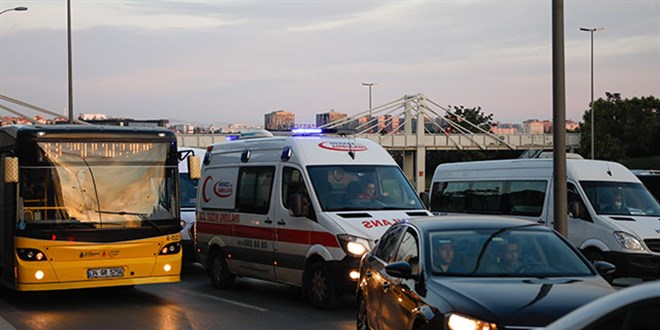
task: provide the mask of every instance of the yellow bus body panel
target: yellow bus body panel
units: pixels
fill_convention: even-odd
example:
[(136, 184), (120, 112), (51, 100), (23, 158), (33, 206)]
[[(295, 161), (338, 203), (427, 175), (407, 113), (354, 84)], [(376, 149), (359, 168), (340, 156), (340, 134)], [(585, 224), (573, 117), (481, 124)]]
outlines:
[[(46, 261), (26, 261), (21, 259), (16, 255), (17, 290), (22, 291), (54, 290), (119, 286), (127, 286), (145, 284), (176, 282), (180, 281), (181, 265), (181, 249), (178, 253), (167, 255), (159, 255), (159, 251), (168, 244), (180, 242), (180, 234), (163, 236), (122, 242), (102, 243), (74, 242), (62, 240), (42, 240), (18, 237), (14, 238), (16, 249), (25, 248), (36, 249), (44, 253), (46, 257)], [(88, 278), (88, 269), (109, 269), (108, 268), (123, 269), (123, 277), (93, 278)], [(43, 276), (38, 280), (37, 272)]]

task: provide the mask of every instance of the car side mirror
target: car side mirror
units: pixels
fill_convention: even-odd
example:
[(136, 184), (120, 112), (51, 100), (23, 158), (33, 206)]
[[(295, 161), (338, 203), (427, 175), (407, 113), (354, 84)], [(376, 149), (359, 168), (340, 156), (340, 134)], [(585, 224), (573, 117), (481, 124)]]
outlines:
[(413, 274), (412, 267), (408, 262), (404, 261), (397, 262), (391, 263), (385, 266), (385, 270), (388, 275), (399, 278), (408, 279), (416, 278), (416, 274)]
[(616, 271), (616, 266), (608, 262), (598, 260), (593, 262), (593, 265), (599, 274), (603, 276), (612, 274)]
[(422, 202), (427, 210), (430, 209), (430, 200), (429, 193), (427, 192), (420, 192), (419, 195)]

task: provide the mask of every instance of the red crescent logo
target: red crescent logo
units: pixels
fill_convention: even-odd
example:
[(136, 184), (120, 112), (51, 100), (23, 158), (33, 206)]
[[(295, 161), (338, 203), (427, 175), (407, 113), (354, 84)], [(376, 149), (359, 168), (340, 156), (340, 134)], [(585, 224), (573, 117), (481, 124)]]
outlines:
[(210, 200), (211, 199), (206, 196), (206, 189), (207, 183), (213, 179), (211, 176), (207, 176), (209, 177), (205, 178), (202, 188), (202, 196), (204, 201), (208, 203)]
[(367, 147), (361, 144), (357, 144), (352, 142), (343, 142), (325, 141), (318, 144), (319, 147), (324, 149), (336, 151), (347, 152), (357, 152), (366, 151)]

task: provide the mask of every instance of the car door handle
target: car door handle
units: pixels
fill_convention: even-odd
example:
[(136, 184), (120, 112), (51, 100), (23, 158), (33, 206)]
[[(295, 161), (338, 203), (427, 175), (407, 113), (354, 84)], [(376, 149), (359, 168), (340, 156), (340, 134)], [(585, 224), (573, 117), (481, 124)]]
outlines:
[(271, 219), (267, 218), (263, 221), (268, 224), (272, 224), (273, 221)]
[(540, 219), (536, 221), (538, 222), (537, 223), (541, 224), (545, 224), (547, 222), (541, 219)]
[(287, 223), (282, 219), (281, 219), (276, 223), (279, 225), (284, 225)]

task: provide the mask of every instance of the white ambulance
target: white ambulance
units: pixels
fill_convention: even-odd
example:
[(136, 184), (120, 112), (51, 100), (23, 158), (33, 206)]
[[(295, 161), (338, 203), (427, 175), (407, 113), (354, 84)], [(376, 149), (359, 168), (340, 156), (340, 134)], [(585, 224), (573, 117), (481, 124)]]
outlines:
[[(591, 260), (606, 260), (616, 265), (616, 276), (660, 278), (660, 206), (636, 176), (623, 165), (613, 162), (578, 159), (567, 159), (568, 239)], [(553, 207), (553, 159), (515, 159), (441, 164), (436, 168), (430, 193), (430, 210), (435, 213), (468, 213), (497, 214), (517, 217), (554, 226)]]
[[(198, 178), (193, 173), (191, 177), (190, 167), (193, 166), (199, 167), (200, 165), (199, 161), (191, 162), (193, 158), (203, 159), (205, 153), (204, 149), (185, 147), (178, 147), (179, 167), (179, 176), (178, 181), (181, 221), (181, 239), (183, 260), (187, 262), (195, 262), (194, 243), (195, 211), (197, 199), (197, 192)], [(200, 168), (195, 168), (192, 172), (196, 171), (199, 176)]]
[(376, 241), (390, 225), (409, 218), (429, 215), (410, 183), (391, 156), (377, 143), (366, 139), (317, 136), (275, 137), (265, 130), (242, 135), (239, 139), (210, 146), (204, 158), (198, 196), (196, 237), (199, 260), (206, 268), (213, 284), (219, 288), (231, 287), (235, 274), (300, 286), (312, 304), (319, 308), (333, 307), (342, 293), (354, 293), (359, 275), (359, 261), (362, 255), (374, 246)]

